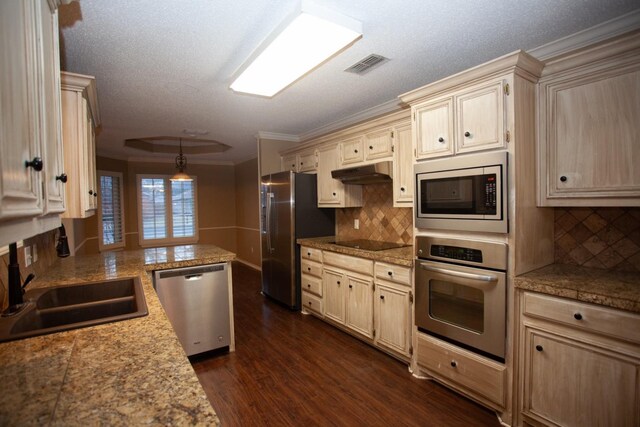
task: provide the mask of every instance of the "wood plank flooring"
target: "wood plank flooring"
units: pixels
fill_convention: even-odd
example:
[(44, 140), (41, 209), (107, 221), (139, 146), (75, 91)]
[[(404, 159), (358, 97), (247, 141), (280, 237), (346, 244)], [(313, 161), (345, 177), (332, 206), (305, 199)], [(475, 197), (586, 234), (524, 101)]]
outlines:
[(431, 381), (417, 379), (411, 376), (406, 365), (314, 317), (290, 311), (260, 295), (260, 273), (239, 263), (233, 263), (233, 270), (236, 352), (208, 355), (192, 359), (192, 365), (223, 425), (228, 426), (327, 426), (500, 426), (496, 416), (490, 411)]

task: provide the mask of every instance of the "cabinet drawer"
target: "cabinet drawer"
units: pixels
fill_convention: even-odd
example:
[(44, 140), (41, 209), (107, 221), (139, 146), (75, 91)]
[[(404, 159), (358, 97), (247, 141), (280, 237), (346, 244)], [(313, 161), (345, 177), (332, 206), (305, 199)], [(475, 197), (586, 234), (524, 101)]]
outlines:
[(324, 263), (343, 268), (344, 269), (358, 272), (369, 275), (373, 275), (373, 261), (362, 258), (339, 254), (338, 253), (325, 251), (323, 254), (323, 259)]
[(525, 292), (523, 303), (523, 314), (533, 316), (564, 324), (640, 344), (640, 316), (632, 313), (551, 296)]
[(424, 334), (418, 334), (418, 363), (444, 379), (460, 385), (466, 390), (479, 395), (503, 407), (505, 406), (505, 366)]
[(322, 296), (322, 279), (318, 277), (311, 276), (307, 274), (302, 274), (301, 279), (301, 284), (302, 290), (313, 293), (319, 296)]
[(322, 305), (322, 299), (317, 296), (311, 294), (303, 291), (301, 297), (301, 301), (302, 305), (306, 310), (314, 312), (322, 317), (323, 310)]
[(301, 254), (301, 259), (306, 259), (311, 260), (317, 262), (322, 262), (322, 250), (303, 246), (301, 249), (300, 256)]
[(301, 272), (305, 274), (312, 275), (318, 277), (322, 277), (322, 264), (307, 260), (303, 259), (301, 262)]
[(375, 276), (379, 278), (408, 285), (409, 287), (411, 283), (411, 269), (406, 267), (380, 262), (375, 262)]

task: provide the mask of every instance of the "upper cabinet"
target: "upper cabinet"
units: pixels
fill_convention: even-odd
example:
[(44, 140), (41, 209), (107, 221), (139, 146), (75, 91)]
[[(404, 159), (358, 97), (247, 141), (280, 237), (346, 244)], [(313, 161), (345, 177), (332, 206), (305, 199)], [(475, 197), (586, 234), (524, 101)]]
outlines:
[(358, 135), (346, 139), (341, 142), (341, 166), (346, 167), (361, 163), (370, 163), (374, 161), (391, 160), (393, 155), (393, 132), (391, 128), (387, 127)]
[(0, 246), (55, 228), (60, 224), (59, 213), (64, 210), (64, 175), (60, 126), (60, 96), (57, 2), (44, 0), (27, 0), (11, 2), (0, 2), (0, 94), (0, 210)]
[(408, 121), (393, 128), (393, 185), (394, 207), (404, 207), (411, 208), (413, 205), (414, 194), (413, 171), (412, 134), (412, 130), (411, 123)]
[(505, 125), (505, 100), (511, 80), (509, 76), (490, 79), (444, 96), (430, 97), (421, 102), (415, 103), (412, 107), (416, 133), (415, 137), (416, 159), (425, 159), (483, 150), (504, 148), (508, 138), (508, 130)]
[(315, 172), (317, 168), (317, 155), (316, 151), (312, 149), (313, 150), (306, 150), (299, 153), (286, 155), (281, 157), (281, 171), (304, 172)]
[(331, 176), (331, 171), (339, 168), (339, 145), (325, 145), (318, 148), (318, 168), (317, 172), (318, 202), (318, 207), (357, 207), (362, 206), (362, 187), (358, 185), (346, 185)]
[(630, 35), (592, 46), (548, 62), (539, 83), (538, 160), (538, 205), (543, 206), (640, 206), (640, 88), (640, 33)]
[(96, 174), (95, 135), (95, 127), (99, 125), (99, 116), (95, 81), (94, 77), (71, 73), (62, 72), (62, 109), (63, 135), (65, 158), (65, 169), (67, 177), (67, 207), (64, 218), (84, 218), (93, 215), (97, 207), (98, 191)]

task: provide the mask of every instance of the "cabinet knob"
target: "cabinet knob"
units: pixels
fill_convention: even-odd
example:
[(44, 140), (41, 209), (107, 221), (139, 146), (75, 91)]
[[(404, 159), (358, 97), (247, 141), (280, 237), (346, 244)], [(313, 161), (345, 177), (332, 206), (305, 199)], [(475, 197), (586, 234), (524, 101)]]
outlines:
[(393, 272), (392, 271), (388, 271), (388, 275), (391, 276), (393, 275)]
[(354, 287), (351, 285), (349, 285), (349, 289), (352, 289)]
[(380, 299), (383, 300), (384, 300), (384, 295), (380, 295)]
[(301, 167), (304, 163), (302, 162), (300, 162)]
[(470, 132), (466, 131), (464, 134), (465, 137), (469, 137), (471, 136)]
[(400, 189), (403, 193), (405, 191), (405, 187), (401, 187)]
[(438, 140), (441, 144), (442, 143), (444, 142), (444, 138), (443, 137), (439, 137)]
[(311, 307), (312, 303), (311, 300), (310, 302), (309, 300), (308, 305), (310, 305)]
[(452, 360), (450, 364), (453, 368), (457, 367), (457, 362), (456, 362)]
[(371, 144), (369, 147), (370, 150), (373, 150), (373, 146)]
[(543, 351), (543, 347), (540, 345), (536, 345), (535, 349), (539, 352), (542, 352)]
[(560, 179), (561, 182), (565, 182), (569, 179), (565, 176), (561, 176)]
[(291, 164), (291, 167), (295, 167), (295, 164)]
[(340, 281), (337, 281), (337, 285), (340, 285)]
[(311, 271), (311, 267), (308, 267), (308, 271)]
[(358, 150), (356, 149), (354, 149), (354, 153), (358, 153)]
[(61, 181), (62, 183), (66, 183), (68, 179), (67, 175), (64, 173), (61, 174), (55, 177), (55, 179)]
[(97, 198), (98, 194), (97, 196), (97, 191), (95, 191), (93, 195), (94, 195), (95, 198)]
[(32, 168), (37, 172), (42, 171), (43, 167), (43, 162), (41, 158), (39, 157), (34, 157), (32, 161), (25, 161), (25, 167), (27, 168), (31, 167)]
[(578, 320), (582, 320), (583, 318), (581, 314), (582, 313), (575, 313), (574, 316), (575, 319)]
[(336, 192), (333, 192), (332, 195), (335, 196), (336, 196)]
[(93, 195), (93, 190), (89, 190), (88, 194), (91, 195)]
[(308, 288), (310, 288), (312, 286), (309, 284), (307, 284)]

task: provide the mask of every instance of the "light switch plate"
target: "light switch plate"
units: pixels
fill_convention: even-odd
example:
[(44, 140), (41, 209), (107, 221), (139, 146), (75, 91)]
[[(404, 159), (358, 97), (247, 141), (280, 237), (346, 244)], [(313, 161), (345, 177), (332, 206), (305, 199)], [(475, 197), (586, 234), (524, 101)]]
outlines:
[(32, 259), (31, 246), (25, 246), (25, 266), (30, 266), (32, 262)]
[(358, 230), (359, 228), (359, 219), (354, 219), (354, 229)]

